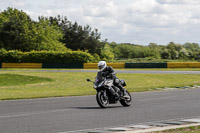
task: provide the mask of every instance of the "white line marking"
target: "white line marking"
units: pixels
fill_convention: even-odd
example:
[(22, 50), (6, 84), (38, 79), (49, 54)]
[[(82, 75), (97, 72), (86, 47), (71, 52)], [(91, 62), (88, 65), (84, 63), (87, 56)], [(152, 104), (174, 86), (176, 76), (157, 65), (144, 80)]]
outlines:
[(57, 110), (45, 111), (40, 111), (27, 113), (15, 114), (8, 115), (2, 116), (0, 116), (0, 119), (5, 118), (19, 117), (28, 116), (33, 115), (44, 114), (51, 113), (62, 112), (74, 110), (75, 109), (61, 109)]

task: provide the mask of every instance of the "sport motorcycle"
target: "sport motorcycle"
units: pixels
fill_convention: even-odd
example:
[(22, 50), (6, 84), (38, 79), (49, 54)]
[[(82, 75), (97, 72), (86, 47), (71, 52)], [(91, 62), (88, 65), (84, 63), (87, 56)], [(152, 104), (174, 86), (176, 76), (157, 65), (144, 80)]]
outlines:
[[(124, 98), (123, 92), (115, 85), (114, 81), (110, 76), (104, 77), (102, 76), (101, 72), (98, 72), (97, 76), (94, 82), (89, 79), (86, 80), (89, 82), (93, 82), (93, 87), (97, 92), (96, 96), (96, 100), (98, 104), (101, 108), (106, 108), (110, 105), (108, 104), (115, 104), (119, 102), (125, 107), (127, 107), (131, 105), (131, 101), (132, 99), (130, 93), (126, 90), (127, 95)], [(121, 82), (122, 86), (125, 87), (126, 85), (125, 80), (122, 80), (116, 79), (120, 81), (117, 82)]]

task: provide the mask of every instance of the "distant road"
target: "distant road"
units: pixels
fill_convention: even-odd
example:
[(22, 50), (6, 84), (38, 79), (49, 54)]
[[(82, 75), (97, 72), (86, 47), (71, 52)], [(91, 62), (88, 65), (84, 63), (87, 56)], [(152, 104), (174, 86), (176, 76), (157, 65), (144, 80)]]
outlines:
[[(171, 71), (155, 70), (119, 70), (119, 69), (115, 71), (118, 73), (145, 73), (160, 74), (200, 74), (200, 71)], [(86, 70), (82, 69), (81, 71), (80, 69), (74, 70), (76, 69), (68, 70), (27, 70), (21, 69), (23, 70), (0, 70), (1, 71), (23, 71), (38, 72), (95, 72), (95, 73), (99, 70)]]

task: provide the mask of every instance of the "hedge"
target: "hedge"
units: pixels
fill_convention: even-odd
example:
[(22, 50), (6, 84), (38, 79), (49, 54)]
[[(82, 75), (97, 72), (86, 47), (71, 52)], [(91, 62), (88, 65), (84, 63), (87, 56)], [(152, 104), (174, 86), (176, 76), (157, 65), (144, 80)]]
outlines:
[(51, 51), (38, 51), (24, 52), (13, 50), (12, 51), (0, 50), (0, 62), (9, 63), (51, 63), (49, 64), (56, 63), (60, 64), (75, 63), (85, 63), (94, 62), (96, 61), (95, 57), (90, 54), (86, 52), (80, 51), (69, 51), (65, 52)]

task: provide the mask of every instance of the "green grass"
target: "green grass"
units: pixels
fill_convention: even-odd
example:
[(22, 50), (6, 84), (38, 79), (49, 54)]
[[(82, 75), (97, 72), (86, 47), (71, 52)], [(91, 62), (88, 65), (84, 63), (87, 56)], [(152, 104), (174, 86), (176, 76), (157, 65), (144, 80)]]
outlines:
[(180, 128), (176, 129), (172, 129), (163, 131), (153, 132), (151, 133), (200, 133), (200, 126), (192, 126), (190, 127)]
[[(9, 84), (10, 80), (3, 80), (9, 82), (0, 85), (0, 100), (11, 99), (18, 99), (35, 98), (54, 97), (69, 96), (88, 95), (92, 95), (97, 93), (93, 88), (93, 84), (85, 81), (88, 77), (93, 81), (97, 73), (75, 72), (42, 72), (20, 71), (0, 71), (0, 75), (5, 75), (17, 82), (10, 83)], [(180, 74), (126, 74), (118, 73), (117, 76), (121, 79), (125, 79), (127, 84), (127, 89), (131, 92), (152, 91), (156, 89), (154, 88), (173, 87), (189, 86), (196, 85), (200, 85), (200, 75)], [(27, 79), (32, 78), (33, 80), (33, 76), (35, 80), (28, 83)], [(20, 80), (25, 80), (23, 81), (17, 81), (18, 80), (17, 76), (22, 76)]]
[(127, 89), (132, 92), (150, 91), (157, 89), (155, 88), (173, 87), (180, 87), (187, 86), (198, 85), (200, 84), (200, 80), (199, 82), (200, 75), (196, 75), (172, 74), (120, 74), (120, 78), (128, 79), (126, 80), (128, 85), (127, 88)]
[(33, 84), (42, 82), (53, 81), (53, 79), (48, 78), (44, 78), (33, 76), (29, 76), (14, 74), (0, 74), (0, 86), (16, 86), (20, 85)]

